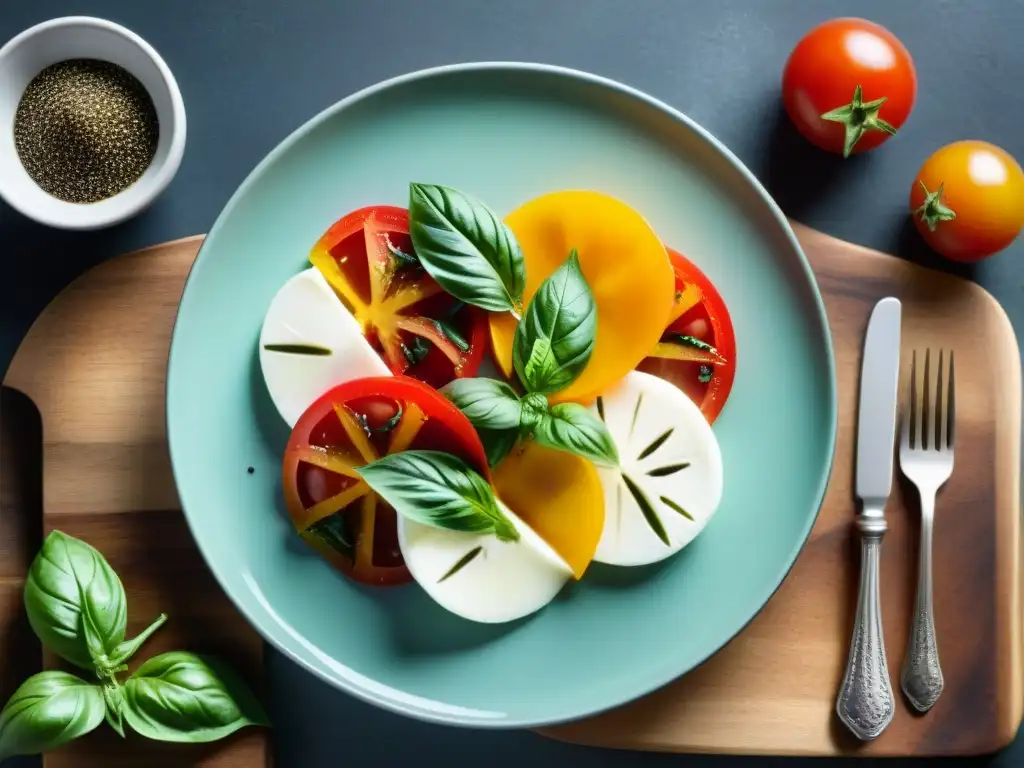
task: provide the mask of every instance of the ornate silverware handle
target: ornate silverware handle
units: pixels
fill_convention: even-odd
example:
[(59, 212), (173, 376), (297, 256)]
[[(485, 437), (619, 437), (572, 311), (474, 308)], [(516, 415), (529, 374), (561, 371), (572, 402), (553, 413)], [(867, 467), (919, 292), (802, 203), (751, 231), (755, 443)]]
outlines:
[(861, 555), (861, 570), (856, 614), (846, 671), (837, 700), (836, 709), (838, 716), (857, 737), (863, 740), (875, 739), (887, 726), (894, 716), (894, 699), (888, 669), (883, 637), (879, 593), (879, 565), (881, 541), (887, 526), (879, 511), (875, 514), (862, 514), (857, 517), (862, 538)]
[(910, 703), (919, 711), (926, 712), (935, 704), (945, 686), (939, 659), (933, 613), (932, 564), (932, 535), (934, 515), (934, 494), (922, 493), (922, 513), (918, 581), (914, 615), (901, 675), (901, 686)]

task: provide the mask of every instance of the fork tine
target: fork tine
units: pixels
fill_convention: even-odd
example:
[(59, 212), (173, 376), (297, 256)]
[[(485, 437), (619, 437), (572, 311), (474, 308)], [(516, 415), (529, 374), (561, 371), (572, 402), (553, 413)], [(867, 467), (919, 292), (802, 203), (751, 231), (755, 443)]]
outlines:
[(921, 420), (921, 441), (920, 448), (926, 451), (929, 447), (929, 437), (931, 433), (930, 402), (930, 348), (926, 350), (925, 358), (922, 397)]
[(947, 392), (946, 425), (946, 448), (953, 450), (955, 434), (955, 385), (954, 362), (954, 352), (950, 349), (949, 362), (949, 376)]
[(936, 373), (935, 406), (934, 413), (934, 430), (933, 449), (940, 452), (944, 447), (944, 425), (945, 415), (943, 407), (943, 355), (944, 351), (940, 348), (937, 368)]
[(908, 409), (905, 421), (907, 444), (910, 449), (916, 448), (919, 441), (919, 433), (917, 403), (917, 388), (918, 390), (916, 359), (916, 350), (913, 350), (909, 388), (910, 392)]

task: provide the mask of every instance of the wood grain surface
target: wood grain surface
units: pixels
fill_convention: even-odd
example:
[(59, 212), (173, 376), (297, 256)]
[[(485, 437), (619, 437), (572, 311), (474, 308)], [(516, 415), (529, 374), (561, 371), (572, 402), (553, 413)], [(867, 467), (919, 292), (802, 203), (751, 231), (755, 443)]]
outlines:
[[(720, 653), (689, 675), (640, 701), (593, 719), (543, 731), (549, 736), (589, 744), (646, 750), (807, 755), (855, 754), (894, 755), (979, 754), (997, 749), (1014, 737), (1024, 706), (1021, 635), (1019, 486), (1021, 373), (1018, 348), (1007, 318), (989, 295), (973, 284), (914, 266), (795, 225), (824, 294), (834, 339), (839, 383), (839, 430), (835, 469), (818, 523), (788, 579), (758, 617)], [(260, 643), (227, 601), (202, 563), (180, 514), (168, 462), (164, 430), (163, 373), (176, 304), (200, 239), (193, 237), (108, 261), (79, 279), (44, 312), (21, 346), (3, 383), (28, 395), (41, 413), (45, 528), (59, 527), (100, 547), (123, 576), (128, 589), (132, 629), (139, 628), (163, 609), (172, 615), (151, 650), (177, 645), (226, 653), (254, 677), (259, 667)], [(938, 501), (935, 535), (936, 622), (947, 688), (930, 714), (917, 717), (900, 697), (894, 722), (877, 741), (864, 746), (848, 735), (834, 716), (834, 698), (844, 668), (856, 595), (859, 549), (853, 522), (852, 463), (856, 389), (862, 339), (872, 303), (889, 294), (904, 301), (904, 370), (911, 349), (943, 346), (956, 349), (958, 403), (957, 468)], [(202, 766), (228, 768), (266, 764), (265, 733), (253, 729), (231, 743), (194, 751), (92, 736), (47, 758), (46, 766)], [(913, 489), (901, 482), (887, 508), (890, 529), (883, 546), (882, 602), (891, 676), (897, 687), (915, 587), (918, 511)], [(27, 560), (23, 555), (0, 567), (0, 633), (18, 635), (19, 619), (9, 615)], [(8, 492), (0, 521), (0, 556), (17, 543), (33, 548), (30, 523), (13, 523)], [(9, 690), (11, 663), (0, 663), (0, 689)]]

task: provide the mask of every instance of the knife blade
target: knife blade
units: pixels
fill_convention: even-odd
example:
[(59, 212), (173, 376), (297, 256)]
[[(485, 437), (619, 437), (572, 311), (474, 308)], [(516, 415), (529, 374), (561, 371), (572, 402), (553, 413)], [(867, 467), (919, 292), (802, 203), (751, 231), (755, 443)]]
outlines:
[(863, 506), (855, 521), (861, 538), (861, 570), (855, 619), (846, 670), (836, 703), (836, 712), (844, 724), (861, 740), (871, 740), (878, 737), (893, 720), (895, 705), (886, 657), (879, 590), (880, 578), (881, 543), (887, 527), (883, 509), (891, 490), (895, 449), (901, 321), (901, 303), (892, 297), (879, 301), (873, 309), (866, 332), (862, 359), (858, 417), (855, 490)]
[(901, 304), (898, 299), (890, 297), (878, 302), (871, 313), (865, 337), (859, 395), (855, 491), (857, 496), (868, 505), (883, 505), (890, 494), (892, 485), (896, 428), (901, 332)]

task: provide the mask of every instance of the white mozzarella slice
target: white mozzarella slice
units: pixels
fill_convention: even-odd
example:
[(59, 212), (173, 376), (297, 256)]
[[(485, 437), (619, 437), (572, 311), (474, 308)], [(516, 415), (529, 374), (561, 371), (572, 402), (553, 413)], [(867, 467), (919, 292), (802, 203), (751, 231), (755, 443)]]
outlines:
[(492, 534), (478, 534), (444, 530), (399, 517), (398, 533), (402, 554), (412, 576), (433, 599), (446, 609), (469, 620), (485, 623), (509, 622), (531, 614), (548, 604), (572, 577), (572, 570), (538, 535), (499, 501), (501, 508), (521, 535), (517, 542), (502, 542)]
[(701, 532), (719, 505), (723, 489), (723, 471), (721, 454), (717, 439), (700, 410), (679, 388), (651, 374), (633, 371), (591, 405), (592, 412), (604, 419), (620, 456), (620, 468), (597, 467), (605, 493), (606, 521), (594, 560), (608, 564), (630, 566), (659, 562), (683, 548)]
[[(364, 337), (358, 322), (340, 301), (318, 270), (310, 268), (293, 277), (280, 288), (272, 301), (265, 317), (260, 336), (260, 364), (271, 398), (284, 420), (292, 427), (313, 402), (332, 387), (356, 378), (391, 375), (389, 369)], [(301, 348), (320, 353), (316, 354), (301, 353)]]

